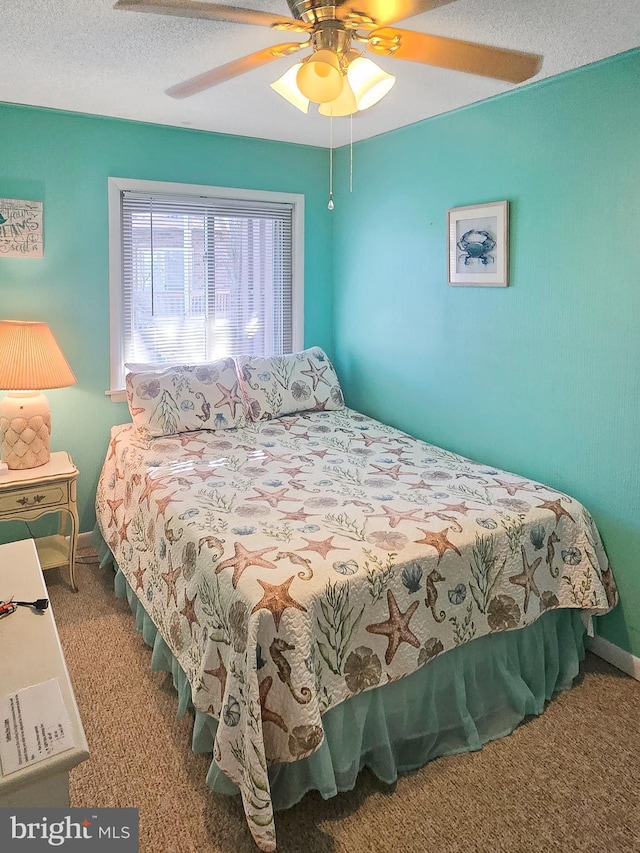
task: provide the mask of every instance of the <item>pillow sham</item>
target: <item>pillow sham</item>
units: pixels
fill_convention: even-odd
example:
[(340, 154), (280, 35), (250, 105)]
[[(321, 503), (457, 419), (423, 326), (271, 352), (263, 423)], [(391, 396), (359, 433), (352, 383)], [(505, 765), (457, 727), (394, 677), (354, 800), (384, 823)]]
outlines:
[(132, 420), (139, 433), (146, 437), (158, 437), (202, 429), (223, 429), (243, 426), (246, 422), (243, 399), (235, 362), (231, 357), (213, 362), (189, 365), (185, 364), (168, 366), (163, 369), (127, 373), (125, 378), (127, 398)]
[(335, 410), (344, 407), (344, 400), (338, 379), (330, 360), (320, 347), (313, 347), (301, 352), (280, 356), (263, 357), (239, 356), (236, 360), (247, 412), (250, 419), (256, 421), (304, 411)]

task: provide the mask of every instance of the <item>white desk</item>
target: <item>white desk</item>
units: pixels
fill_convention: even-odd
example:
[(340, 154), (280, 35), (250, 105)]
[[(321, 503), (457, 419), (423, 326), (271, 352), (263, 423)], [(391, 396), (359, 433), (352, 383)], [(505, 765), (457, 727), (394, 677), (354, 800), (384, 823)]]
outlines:
[[(0, 620), (0, 694), (4, 696), (31, 685), (58, 677), (64, 703), (71, 726), (73, 747), (36, 763), (24, 767), (6, 776), (0, 774), (0, 807), (69, 807), (69, 770), (89, 757), (88, 747), (51, 608), (40, 614), (27, 607), (18, 607), (16, 612)], [(24, 540), (0, 546), (0, 600), (13, 596), (16, 600), (31, 601), (48, 595), (33, 540)]]

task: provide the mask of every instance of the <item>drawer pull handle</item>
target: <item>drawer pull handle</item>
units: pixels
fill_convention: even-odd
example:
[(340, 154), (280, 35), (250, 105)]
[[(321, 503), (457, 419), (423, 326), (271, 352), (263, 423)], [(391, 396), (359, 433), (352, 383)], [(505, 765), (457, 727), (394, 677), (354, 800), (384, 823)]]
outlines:
[(25, 496), (16, 501), (23, 506), (29, 505), (30, 499), (34, 504), (38, 504), (45, 499), (45, 495), (40, 494), (36, 494), (31, 499), (29, 496)]

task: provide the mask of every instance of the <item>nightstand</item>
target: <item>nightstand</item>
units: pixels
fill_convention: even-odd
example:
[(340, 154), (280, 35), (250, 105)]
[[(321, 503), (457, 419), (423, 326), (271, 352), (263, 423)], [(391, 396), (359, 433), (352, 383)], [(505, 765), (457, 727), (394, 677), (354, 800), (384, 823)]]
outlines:
[[(74, 574), (74, 564), (77, 546), (78, 522), (76, 499), (76, 479), (79, 473), (67, 452), (53, 452), (48, 463), (31, 469), (21, 470), (10, 470), (6, 475), (0, 475), (0, 521), (16, 520), (31, 521), (53, 512), (60, 514), (59, 533), (39, 538), (35, 542), (42, 571), (55, 567), (68, 566), (71, 586), (77, 592)], [(67, 517), (69, 521), (70, 531), (66, 536)]]

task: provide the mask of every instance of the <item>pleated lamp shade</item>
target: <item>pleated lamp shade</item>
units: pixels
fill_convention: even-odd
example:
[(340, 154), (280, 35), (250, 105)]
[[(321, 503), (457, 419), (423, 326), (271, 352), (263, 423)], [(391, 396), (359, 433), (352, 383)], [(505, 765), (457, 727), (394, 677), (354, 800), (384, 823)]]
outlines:
[(11, 469), (30, 469), (47, 463), (50, 457), (49, 442), (51, 419), (48, 400), (40, 389), (60, 388), (75, 384), (77, 380), (47, 324), (42, 322), (0, 321), (0, 388), (8, 392), (0, 402), (0, 451), (3, 462)]
[(59, 388), (76, 384), (77, 380), (47, 324), (42, 322), (0, 321), (0, 390), (34, 390)]

